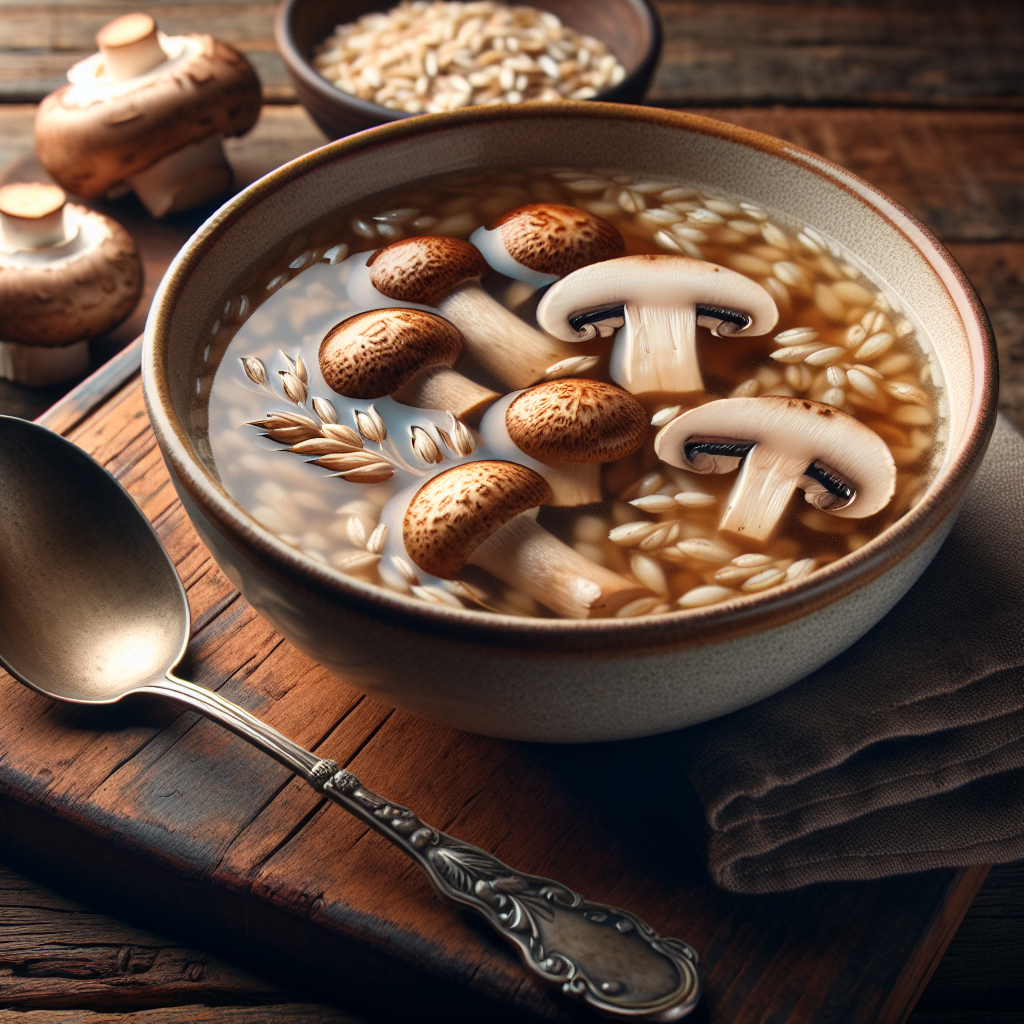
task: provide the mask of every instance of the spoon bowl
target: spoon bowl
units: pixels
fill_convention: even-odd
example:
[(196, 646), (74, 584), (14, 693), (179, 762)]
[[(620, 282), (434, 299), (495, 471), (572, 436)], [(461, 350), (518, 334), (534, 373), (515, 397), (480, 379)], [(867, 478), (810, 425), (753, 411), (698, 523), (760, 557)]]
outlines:
[(588, 901), (556, 881), (515, 871), (489, 854), (430, 827), (409, 810), (366, 789), (354, 775), (331, 760), (311, 753), (213, 692), (175, 677), (171, 671), (184, 653), (190, 631), (187, 597), (172, 563), (150, 523), (125, 490), (92, 458), (59, 435), (32, 423), (0, 415), (0, 666), (40, 694), (74, 703), (112, 703), (131, 693), (156, 693), (188, 706), (254, 744), (390, 841), (419, 864), (442, 899), (480, 914), (517, 950), (528, 969), (608, 1017), (655, 1021), (679, 1020), (695, 1007), (701, 992), (694, 951), (683, 941), (663, 938), (630, 912)]
[(0, 416), (0, 658), (15, 677), (45, 695), (79, 703), (113, 703), (133, 690), (160, 679), (181, 659), (189, 636), (189, 610), (185, 593), (172, 563), (152, 527), (126, 491), (85, 453), (50, 430), (27, 421)]

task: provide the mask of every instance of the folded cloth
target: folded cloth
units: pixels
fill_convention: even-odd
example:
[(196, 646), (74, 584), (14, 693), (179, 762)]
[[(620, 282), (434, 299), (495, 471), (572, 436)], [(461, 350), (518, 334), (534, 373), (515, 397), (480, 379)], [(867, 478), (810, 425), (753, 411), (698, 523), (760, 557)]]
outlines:
[(1024, 857), (1024, 438), (1000, 417), (990, 448), (963, 504), (959, 519), (936, 559), (903, 600), (862, 640), (811, 676), (763, 702), (683, 732), (685, 766), (700, 805), (710, 874), (718, 885), (741, 893), (781, 892), (815, 882), (866, 879), (941, 867), (1009, 861)]

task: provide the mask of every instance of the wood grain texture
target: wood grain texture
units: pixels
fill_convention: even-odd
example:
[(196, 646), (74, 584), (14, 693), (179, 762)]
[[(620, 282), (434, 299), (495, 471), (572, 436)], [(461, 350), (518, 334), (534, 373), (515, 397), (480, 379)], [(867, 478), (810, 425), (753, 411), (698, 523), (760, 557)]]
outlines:
[[(668, 106), (700, 104), (849, 104), (903, 106), (1021, 107), (1022, 75), (1019, 55), (1024, 29), (1019, 5), (992, 0), (970, 5), (954, 2), (846, 2), (786, 3), (752, 0), (657, 0), (665, 35), (662, 58), (647, 101)], [(0, 47), (0, 100), (37, 101), (63, 83), (67, 67), (94, 51), (93, 35), (108, 19), (136, 8), (129, 0), (83, 5), (62, 0), (35, 7), (18, 0), (0, 5), (6, 31)], [(161, 4), (147, 8), (167, 32), (207, 31), (239, 48), (254, 63), (269, 99), (294, 101), (294, 90), (272, 43), (273, 4), (241, 2)]]
[[(869, 884), (820, 886), (776, 898), (736, 897), (714, 890), (686, 845), (673, 776), (675, 736), (588, 748), (535, 747), (462, 734), (391, 710), (345, 685), (290, 648), (240, 598), (202, 548), (172, 491), (145, 416), (138, 381), (132, 381), (69, 433), (124, 483), (153, 522), (185, 583), (194, 620), (186, 670), (195, 681), (223, 693), (317, 753), (347, 766), (383, 794), (415, 808), (424, 818), (530, 872), (548, 874), (602, 901), (635, 909), (662, 933), (686, 935), (705, 959), (709, 1021), (773, 1020), (828, 1021), (837, 1006), (857, 1005), (849, 1021), (901, 1021), (987, 870), (939, 871)], [(382, 987), (404, 979), (385, 1009), (399, 1017), (441, 1004), (454, 1014), (569, 1021), (580, 1015), (522, 972), (506, 948), (435, 900), (424, 878), (401, 854), (241, 741), (191, 714), (141, 698), (111, 710), (56, 706), (5, 677), (0, 692), (7, 713), (0, 723), (0, 779), (6, 855), (94, 889), (116, 904), (155, 914), (176, 927), (218, 938), (257, 962), (288, 968), (299, 981), (331, 971), (344, 980), (357, 1006), (378, 1004)]]

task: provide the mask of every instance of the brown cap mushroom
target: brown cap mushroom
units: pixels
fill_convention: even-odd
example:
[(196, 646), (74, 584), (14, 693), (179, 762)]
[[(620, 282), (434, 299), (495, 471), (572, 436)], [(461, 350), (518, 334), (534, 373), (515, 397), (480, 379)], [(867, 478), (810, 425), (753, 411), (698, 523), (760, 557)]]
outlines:
[(109, 23), (97, 36), (100, 52), (69, 69), (69, 83), (43, 99), (36, 114), (35, 131), (37, 153), (44, 168), (65, 190), (89, 198), (98, 198), (123, 181), (133, 188), (154, 217), (190, 207), (221, 193), (230, 185), (231, 173), (223, 153), (221, 136), (241, 135), (254, 125), (261, 106), (260, 83), (252, 67), (240, 53), (207, 35), (166, 36), (158, 32), (151, 16), (131, 13)]
[(654, 444), (659, 457), (670, 464), (699, 473), (726, 473), (742, 465), (718, 529), (755, 541), (766, 541), (773, 534), (796, 488), (804, 490), (806, 500), (823, 511), (844, 518), (862, 518), (873, 515), (886, 506), (894, 493), (896, 470), (892, 455), (883, 440), (863, 423), (829, 405), (798, 398), (767, 396), (717, 400), (684, 413), (661, 429)]
[(462, 332), (466, 350), (487, 373), (508, 388), (519, 389), (542, 379), (550, 367), (573, 354), (566, 346), (536, 331), (486, 293), (479, 281), (489, 268), (476, 247), (461, 239), (438, 236), (420, 236), (395, 242), (375, 252), (367, 261), (370, 282), (377, 291), (393, 299), (433, 306)]
[(525, 454), (528, 466), (546, 479), (553, 493), (550, 505), (573, 506), (605, 500), (600, 488), (600, 465), (637, 452), (648, 435), (649, 425), (644, 407), (629, 393), (605, 382), (566, 377), (505, 396), (489, 409), (479, 427), (487, 450), (511, 461), (522, 462)]
[(39, 183), (17, 183), (0, 188), (0, 375), (32, 386), (45, 386), (75, 377), (88, 366), (88, 340), (106, 332), (128, 316), (139, 300), (143, 279), (142, 267), (133, 239), (114, 220), (76, 205), (67, 205), (64, 192), (56, 186)]
[(324, 338), (319, 349), (319, 365), (325, 381), (335, 392), (350, 398), (371, 399), (392, 395), (397, 401), (413, 406), (451, 411), (457, 418), (473, 421), (499, 396), (451, 369), (462, 348), (462, 337), (455, 327), (440, 316), (418, 309), (392, 308), (367, 311), (348, 318), (333, 327)]
[(551, 286), (537, 308), (539, 326), (564, 341), (585, 341), (623, 325), (613, 349), (610, 366), (611, 378), (633, 394), (690, 392), (704, 389), (696, 353), (696, 324), (711, 327), (716, 336), (757, 336), (772, 330), (779, 314), (769, 293), (753, 280), (724, 267), (683, 256), (635, 255), (604, 261), (576, 271)]
[(624, 240), (616, 228), (598, 216), (574, 207), (550, 203), (536, 203), (517, 208), (502, 215), (485, 227), (478, 228), (469, 238), (493, 269), (506, 276), (540, 288), (576, 270), (596, 262), (622, 256), (625, 250)]
[(502, 461), (481, 461), (459, 465), (428, 480), (414, 496), (403, 517), (403, 540), (410, 559), (425, 572), (443, 578), (453, 579), (466, 563), (477, 565), (561, 615), (574, 618), (609, 616), (626, 603), (651, 594), (645, 588), (585, 558), (537, 524), (528, 511), (549, 500), (551, 491), (542, 477), (526, 467)]

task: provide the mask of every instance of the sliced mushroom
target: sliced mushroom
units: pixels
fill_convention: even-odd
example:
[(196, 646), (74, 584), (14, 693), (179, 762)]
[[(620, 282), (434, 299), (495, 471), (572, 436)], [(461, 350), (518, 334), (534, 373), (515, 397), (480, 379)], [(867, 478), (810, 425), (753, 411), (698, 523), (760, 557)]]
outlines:
[(609, 260), (578, 270), (551, 286), (537, 308), (538, 323), (544, 330), (565, 341), (585, 341), (622, 327), (613, 349), (610, 368), (611, 378), (632, 393), (686, 393), (704, 389), (696, 352), (696, 325), (708, 326), (716, 336), (758, 336), (772, 329), (779, 315), (772, 297), (756, 282), (732, 270), (689, 257), (664, 255), (636, 255)]
[(426, 573), (452, 580), (467, 563), (477, 565), (561, 615), (577, 619), (608, 616), (631, 601), (651, 594), (647, 589), (581, 556), (536, 523), (529, 511), (550, 500), (551, 490), (542, 477), (519, 464), (497, 461), (480, 461), (457, 466), (428, 480), (410, 501), (403, 520), (403, 540), (408, 557)]
[(375, 252), (367, 261), (370, 282), (377, 291), (393, 299), (435, 307), (461, 331), (467, 351), (486, 372), (506, 388), (519, 389), (542, 379), (550, 366), (573, 354), (567, 346), (536, 331), (486, 293), (479, 281), (489, 268), (476, 247), (461, 239), (437, 236), (422, 236), (395, 242)]
[(442, 317), (418, 309), (392, 308), (359, 313), (335, 325), (324, 338), (319, 348), (319, 365), (325, 381), (334, 391), (349, 398), (372, 399), (390, 395), (400, 402), (417, 407), (451, 411), (458, 419), (474, 422), (499, 395), (451, 369), (461, 350), (462, 338), (458, 330)]
[(742, 465), (718, 529), (758, 542), (767, 541), (777, 528), (795, 490), (803, 489), (806, 500), (820, 510), (845, 518), (866, 518), (885, 508), (894, 493), (896, 470), (892, 455), (882, 439), (861, 422), (831, 406), (801, 398), (768, 397), (720, 399), (688, 411), (665, 426), (656, 437), (655, 450), (660, 458), (672, 465), (700, 473), (727, 473)]
[(73, 378), (85, 370), (89, 360), (88, 340), (107, 332), (131, 313), (140, 297), (143, 280), (142, 264), (131, 236), (112, 219), (77, 205), (67, 205), (65, 193), (56, 186), (39, 183), (18, 183), (0, 189), (0, 376), (31, 386), (47, 386)]
[(626, 247), (619, 231), (601, 217), (573, 207), (549, 203), (538, 203), (517, 208), (502, 215), (490, 224), (475, 231), (469, 239), (479, 250), (492, 268), (506, 276), (540, 288), (583, 267), (599, 261), (622, 256)]
[(46, 97), (38, 108), (35, 125), (36, 146), (40, 162), (55, 180), (68, 191), (89, 198), (98, 198), (123, 183), (134, 190), (154, 218), (197, 205), (227, 190), (232, 174), (223, 152), (222, 137), (243, 134), (255, 124), (261, 105), (260, 83), (252, 67), (239, 52), (207, 35), (165, 36), (147, 13), (124, 15), (105, 26), (96, 36), (100, 51), (68, 70), (69, 84)]
[(480, 424), (481, 435), (488, 451), (504, 459), (523, 463), (545, 478), (552, 490), (551, 505), (574, 506), (604, 501), (600, 485), (600, 465), (635, 453), (643, 444), (649, 429), (648, 418), (642, 405), (626, 391), (602, 382), (583, 379), (563, 378), (507, 395), (490, 408)]

